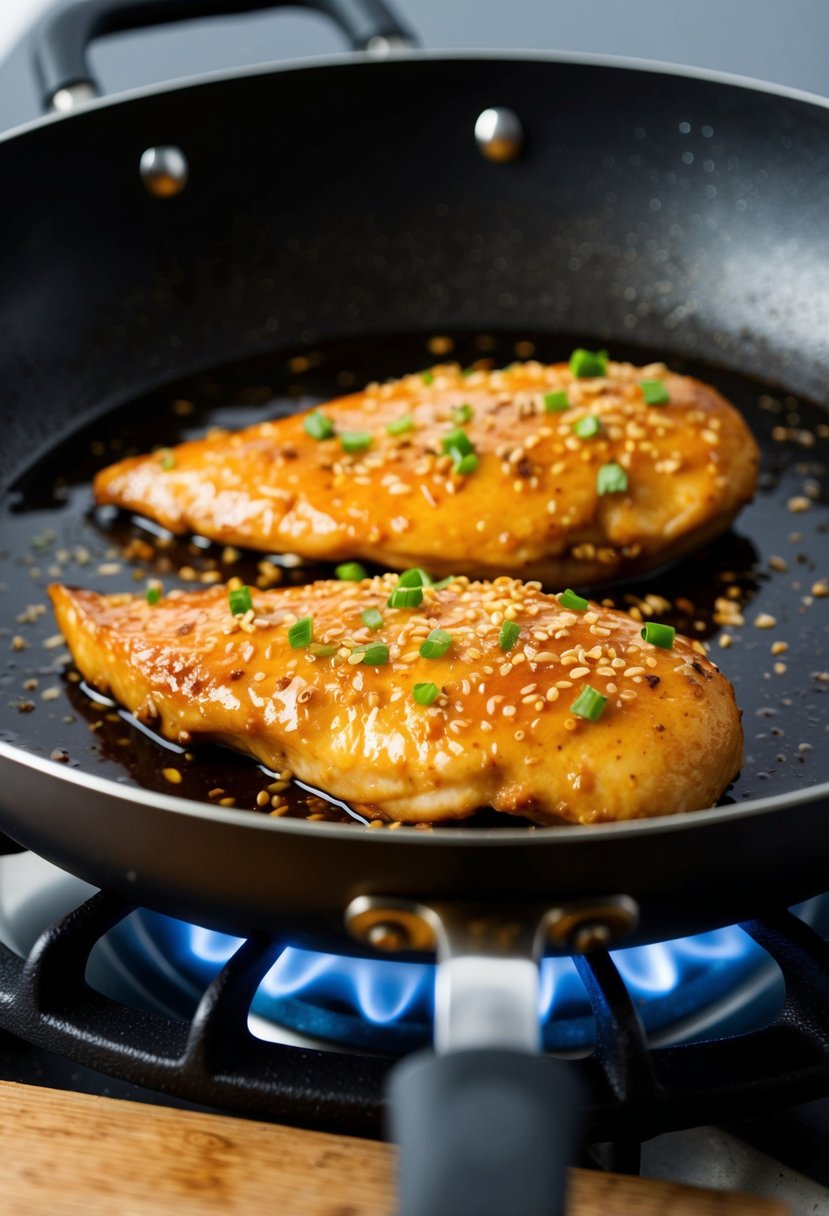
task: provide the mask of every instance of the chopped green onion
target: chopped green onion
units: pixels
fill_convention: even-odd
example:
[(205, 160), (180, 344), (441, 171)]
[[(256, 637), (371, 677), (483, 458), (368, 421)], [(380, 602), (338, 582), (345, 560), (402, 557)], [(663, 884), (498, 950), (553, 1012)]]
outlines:
[(432, 384), (434, 380), (434, 375), (432, 371), (428, 370), (421, 373), (421, 377), (424, 384), (428, 386)]
[(400, 417), (387, 423), (386, 430), (391, 436), (398, 436), (406, 433), (412, 430), (414, 425), (414, 420), (412, 414), (405, 414)]
[(157, 604), (161, 598), (162, 590), (160, 584), (156, 583), (148, 583), (146, 590), (146, 600), (148, 604), (153, 605)]
[(176, 466), (176, 461), (173, 452), (168, 448), (163, 448), (160, 453), (160, 461), (162, 469), (168, 471), (172, 469)]
[(365, 569), (359, 562), (352, 561), (338, 565), (335, 569), (336, 577), (343, 581), (361, 581), (367, 577), (367, 573)]
[(628, 488), (628, 480), (626, 472), (618, 463), (613, 462), (601, 466), (598, 471), (596, 485), (597, 493), (601, 496), (611, 493), (625, 492)]
[(476, 471), (479, 463), (479, 457), (474, 453), (462, 454), (453, 448), (453, 472), (466, 476)]
[(379, 666), (388, 663), (389, 659), (389, 649), (387, 645), (383, 643), (374, 643), (364, 648), (358, 648), (363, 650), (363, 656), (362, 660), (363, 664), (371, 666)]
[(337, 647), (333, 645), (328, 645), (316, 643), (311, 643), (308, 647), (308, 652), (316, 658), (326, 658), (333, 657), (337, 652)]
[(445, 435), (442, 440), (442, 448), (444, 453), (451, 453), (454, 457), (456, 452), (462, 456), (473, 453), (474, 447), (466, 432), (458, 428), (454, 428)]
[(562, 607), (572, 610), (583, 611), (588, 608), (588, 600), (578, 595), (572, 590), (568, 588), (561, 595), (559, 601)]
[(648, 621), (640, 632), (642, 637), (646, 642), (665, 649), (672, 649), (676, 634), (675, 627), (655, 622)]
[(569, 409), (570, 403), (565, 391), (561, 390), (544, 394), (543, 399), (544, 410), (546, 413), (559, 412)]
[(506, 652), (510, 650), (516, 643), (520, 634), (520, 627), (516, 622), (509, 620), (505, 620), (500, 629), (498, 641), (499, 647)]
[(293, 648), (297, 649), (309, 646), (312, 640), (313, 630), (313, 624), (312, 617), (308, 616), (297, 621), (289, 628), (288, 635), (289, 644)]
[(436, 627), (429, 634), (421, 646), (419, 652), (422, 657), (429, 659), (441, 658), (451, 646), (453, 640), (451, 634), (445, 630)]
[(572, 424), (572, 430), (579, 438), (584, 439), (595, 437), (599, 432), (601, 428), (601, 424), (598, 418), (594, 415), (587, 415)]
[(647, 380), (640, 382), (640, 385), (645, 403), (649, 405), (663, 405), (670, 402), (670, 394), (664, 382), (660, 380)]
[(440, 689), (433, 683), (428, 683), (418, 683), (413, 686), (412, 695), (416, 703), (423, 706), (431, 706), (440, 694)]
[(571, 355), (569, 365), (571, 373), (578, 378), (598, 377), (606, 375), (608, 362), (608, 353), (604, 350), (593, 352), (578, 347)]
[(340, 440), (343, 450), (349, 453), (357, 453), (365, 451), (369, 449), (372, 443), (372, 437), (369, 432), (359, 431), (352, 431), (350, 432), (342, 432), (340, 436)]
[(440, 590), (445, 588), (453, 582), (456, 576), (451, 575), (431, 584), (434, 590)]
[(582, 718), (595, 722), (599, 720), (607, 703), (607, 698), (587, 684), (579, 694), (575, 701), (570, 706), (571, 712)]
[(391, 593), (387, 601), (387, 606), (394, 608), (411, 608), (419, 606), (422, 602), (423, 598), (423, 591), (422, 586), (412, 587), (404, 587), (398, 586)]
[(250, 588), (244, 584), (241, 588), (228, 591), (230, 610), (233, 615), (238, 615), (243, 614), (252, 609), (252, 604)]
[(455, 407), (452, 407), (451, 412), (453, 421), (459, 426), (469, 423), (474, 416), (474, 412), (471, 406), (467, 402)]
[(431, 585), (431, 579), (427, 572), (421, 568), (412, 568), (401, 573), (396, 586), (387, 600), (387, 607), (418, 607), (423, 600), (423, 587)]
[(303, 424), (303, 428), (308, 435), (318, 441), (330, 438), (334, 435), (335, 431), (334, 425), (330, 418), (323, 414), (318, 409), (304, 416)]
[(431, 580), (429, 574), (422, 568), (410, 568), (400, 574), (398, 581), (398, 586), (405, 587), (420, 587), (431, 584)]
[(476, 369), (473, 367), (468, 367), (461, 370), (461, 377), (466, 378), (473, 374)]
[(383, 623), (383, 617), (377, 608), (370, 608), (365, 610), (361, 614), (361, 619), (363, 624), (368, 628), (372, 630), (376, 630), (382, 627)]

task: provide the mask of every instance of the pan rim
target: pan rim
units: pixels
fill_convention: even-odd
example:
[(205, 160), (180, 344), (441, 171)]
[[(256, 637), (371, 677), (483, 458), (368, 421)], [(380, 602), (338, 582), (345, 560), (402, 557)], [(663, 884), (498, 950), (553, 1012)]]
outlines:
[(400, 63), (425, 62), (432, 63), (455, 62), (546, 63), (633, 71), (705, 82), (800, 102), (825, 110), (829, 109), (829, 98), (792, 86), (725, 71), (644, 58), (577, 52), (512, 49), (507, 52), (493, 48), (420, 49), (412, 48), (381, 57), (369, 52), (354, 51), (307, 57), (299, 60), (279, 61), (180, 77), (91, 99), (69, 111), (45, 114), (0, 133), (0, 147), (30, 133), (61, 123), (78, 121), (105, 109), (179, 92), (256, 77), (333, 68), (371, 67), (377, 70)]
[(644, 834), (651, 837), (721, 825), (761, 815), (782, 813), (829, 798), (829, 782), (732, 805), (617, 822), (587, 825), (540, 826), (533, 835), (525, 828), (500, 827), (489, 829), (462, 827), (442, 827), (439, 832), (384, 833), (343, 825), (272, 817), (244, 808), (224, 808), (120, 782), (80, 770), (68, 769), (54, 761), (0, 740), (0, 760), (20, 765), (41, 775), (111, 798), (115, 797), (166, 813), (189, 816), (227, 826), (293, 835), (322, 837), (329, 840), (362, 842), (371, 841), (373, 845), (421, 847), (505, 847), (552, 845), (582, 845), (596, 838), (619, 840)]

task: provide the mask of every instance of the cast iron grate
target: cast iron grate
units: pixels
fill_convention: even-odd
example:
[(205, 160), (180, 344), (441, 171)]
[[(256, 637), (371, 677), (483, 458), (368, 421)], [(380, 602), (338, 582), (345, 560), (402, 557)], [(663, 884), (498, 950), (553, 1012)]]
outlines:
[[(29, 1042), (96, 1070), (171, 1096), (253, 1117), (324, 1130), (373, 1136), (381, 1134), (384, 1083), (393, 1061), (377, 1056), (314, 1050), (265, 1042), (251, 1035), (246, 1020), (255, 991), (286, 942), (253, 937), (244, 942), (210, 985), (190, 1022), (125, 1006), (93, 990), (85, 979), (87, 963), (93, 945), (135, 908), (102, 891), (44, 931), (25, 960), (0, 943), (0, 1027)], [(769, 1025), (737, 1036), (656, 1048), (649, 1047), (636, 1008), (608, 952), (598, 951), (574, 961), (586, 986), (597, 1025), (597, 1047), (589, 1057), (569, 1062), (586, 1083), (591, 1099), (588, 1133), (592, 1140), (630, 1143), (709, 1121), (714, 1111), (718, 1122), (814, 1099), (829, 1093), (829, 942), (785, 909), (741, 926), (779, 964), (787, 989), (781, 1014)]]

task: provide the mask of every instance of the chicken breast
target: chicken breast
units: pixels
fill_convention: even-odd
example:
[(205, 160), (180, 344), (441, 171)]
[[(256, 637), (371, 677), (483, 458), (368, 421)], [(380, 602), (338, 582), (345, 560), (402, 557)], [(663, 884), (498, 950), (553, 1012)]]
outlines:
[(570, 365), (519, 364), (502, 371), (465, 374), (456, 366), (444, 366), (333, 401), (321, 408), (122, 461), (101, 471), (93, 483), (96, 499), (147, 515), (175, 533), (194, 532), (219, 542), (322, 560), (363, 557), (395, 569), (421, 564), (432, 571), (492, 577), (505, 573), (580, 587), (642, 572), (679, 556), (725, 530), (756, 489), (758, 449), (739, 413), (716, 391), (693, 378), (670, 373), (661, 364), (637, 367), (592, 356), (601, 375), (574, 374)]
[(233, 616), (225, 588), (172, 594), (155, 605), (132, 595), (107, 596), (57, 585), (49, 589), (59, 624), (82, 676), (169, 738), (188, 744), (215, 740), (246, 752), (275, 771), (289, 767), (300, 779), (358, 807), (409, 822), (462, 819), (484, 805), (543, 823), (593, 823), (694, 810), (714, 803), (741, 767), (742, 731), (732, 686), (688, 639), (662, 636), (659, 646), (641, 637), (641, 622), (586, 601), (544, 594), (538, 585), (502, 577), (491, 583), (458, 578), (443, 587), (417, 586), (417, 574), (348, 582), (330, 581), (266, 592), (253, 591), (252, 607)]

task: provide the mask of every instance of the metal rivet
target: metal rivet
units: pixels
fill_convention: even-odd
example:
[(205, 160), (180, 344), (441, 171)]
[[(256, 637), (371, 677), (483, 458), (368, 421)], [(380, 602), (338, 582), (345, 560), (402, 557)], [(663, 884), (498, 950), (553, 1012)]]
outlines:
[(604, 948), (608, 945), (611, 939), (611, 934), (607, 925), (601, 924), (583, 924), (576, 929), (571, 938), (571, 944), (574, 954), (587, 954), (597, 949)]
[(371, 925), (366, 934), (367, 941), (376, 949), (389, 952), (394, 952), (402, 950), (409, 944), (409, 939), (402, 925), (386, 922), (381, 922)]
[(408, 901), (380, 896), (357, 896), (346, 908), (344, 920), (349, 931), (355, 939), (378, 950), (389, 952), (408, 950), (432, 952), (436, 947), (436, 929), (437, 919), (430, 909)]
[(90, 81), (81, 81), (59, 89), (52, 95), (50, 105), (55, 112), (66, 113), (97, 98), (98, 93)]
[(386, 58), (396, 53), (414, 50), (414, 45), (411, 40), (401, 35), (375, 35), (365, 44), (365, 50), (371, 55), (379, 59)]
[(164, 198), (172, 197), (180, 193), (186, 186), (189, 175), (189, 168), (187, 160), (181, 149), (175, 146), (156, 146), (145, 149), (140, 160), (140, 174), (146, 190), (155, 197)]
[(479, 150), (483, 156), (495, 162), (506, 163), (516, 158), (522, 149), (524, 138), (523, 126), (516, 113), (507, 107), (494, 107), (484, 110), (479, 116), (475, 125), (475, 136)]

